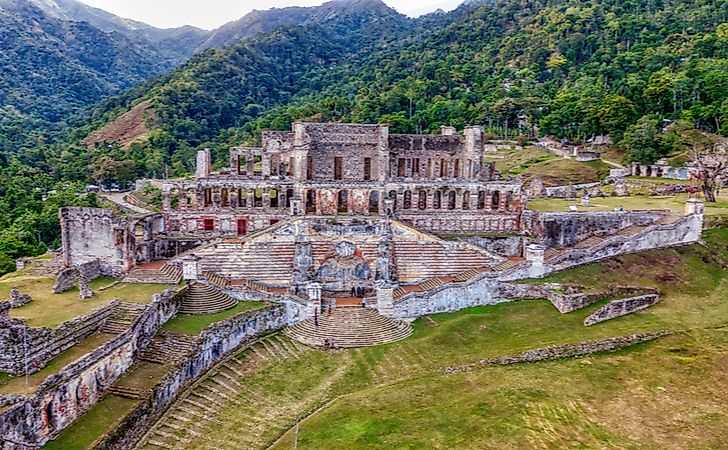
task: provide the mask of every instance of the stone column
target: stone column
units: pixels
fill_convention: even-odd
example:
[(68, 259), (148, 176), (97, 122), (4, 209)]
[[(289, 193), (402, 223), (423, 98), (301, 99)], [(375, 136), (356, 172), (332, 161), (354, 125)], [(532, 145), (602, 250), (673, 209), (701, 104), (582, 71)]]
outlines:
[(164, 187), (162, 193), (162, 210), (167, 212), (171, 210), (171, 194), (170, 190), (166, 187)]
[(246, 204), (248, 208), (250, 208), (254, 207), (254, 194), (255, 190), (254, 188), (252, 189), (247, 191), (247, 202)]
[(695, 198), (692, 198), (687, 201), (686, 206), (686, 215), (703, 215), (705, 206), (703, 200)]
[(546, 269), (544, 265), (544, 260), (545, 248), (543, 245), (534, 243), (527, 246), (525, 252), (525, 257), (526, 261), (530, 262), (529, 273), (530, 277), (542, 277), (545, 273)]
[(270, 208), (270, 191), (267, 189), (265, 189), (262, 194), (262, 199), (263, 207), (266, 208)]
[(194, 254), (190, 254), (182, 259), (183, 279), (189, 281), (193, 280), (197, 280), (201, 270), (200, 262), (200, 258)]
[(376, 287), (377, 308), (380, 314), (390, 317), (394, 315), (394, 297), (393, 299), (394, 287), (390, 284), (382, 283), (378, 283)]

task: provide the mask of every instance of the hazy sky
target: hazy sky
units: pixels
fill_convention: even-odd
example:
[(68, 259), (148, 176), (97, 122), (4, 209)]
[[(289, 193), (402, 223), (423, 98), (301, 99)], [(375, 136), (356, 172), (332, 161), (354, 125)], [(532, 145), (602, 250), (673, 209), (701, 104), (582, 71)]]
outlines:
[[(81, 0), (83, 3), (106, 10), (119, 16), (144, 22), (157, 27), (166, 28), (181, 26), (188, 24), (208, 29), (215, 28), (227, 22), (238, 19), (254, 9), (264, 10), (275, 7), (298, 6), (313, 6), (322, 4), (325, 0), (166, 0)], [(463, 0), (383, 0), (390, 6), (407, 15), (415, 16), (430, 12), (440, 8), (447, 10), (454, 9)]]

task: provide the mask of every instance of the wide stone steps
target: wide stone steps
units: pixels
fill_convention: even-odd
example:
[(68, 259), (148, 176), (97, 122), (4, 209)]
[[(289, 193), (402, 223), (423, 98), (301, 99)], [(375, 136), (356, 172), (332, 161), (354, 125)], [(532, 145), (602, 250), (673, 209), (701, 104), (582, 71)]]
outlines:
[(109, 387), (107, 393), (130, 399), (138, 400), (142, 400), (148, 397), (148, 390), (147, 392), (134, 388), (113, 385)]
[(290, 337), (306, 345), (319, 348), (325, 348), (327, 339), (335, 348), (352, 348), (379, 345), (394, 342), (405, 338), (411, 335), (413, 329), (409, 323), (388, 318), (373, 310), (355, 307), (342, 307), (335, 309), (331, 315), (325, 314), (319, 317), (317, 327), (314, 319), (303, 321), (285, 329), (284, 333)]
[(453, 247), (443, 243), (435, 242), (396, 241), (394, 245), (394, 255), (396, 260), (399, 279), (406, 282), (423, 279), (456, 275), (468, 270), (493, 265), (495, 261), (492, 257), (469, 247)]
[(149, 346), (140, 355), (141, 360), (158, 364), (166, 364), (175, 363), (183, 360), (194, 352), (200, 340), (195, 336), (190, 336), (173, 333), (159, 332), (153, 339)]
[(191, 284), (180, 306), (179, 312), (186, 314), (211, 314), (220, 312), (236, 306), (237, 300), (209, 284), (196, 282)]
[(551, 249), (547, 249), (544, 253), (544, 261), (548, 261), (557, 257), (565, 252), (565, 250), (553, 248), (549, 248)]
[(212, 248), (198, 254), (202, 259), (201, 263), (203, 271), (215, 272), (220, 275), (235, 278), (245, 278), (254, 279), (270, 283), (286, 283), (290, 281), (293, 268), (293, 259), (295, 255), (295, 243), (276, 243), (270, 242), (263, 244), (246, 244), (242, 249), (224, 250)]
[(124, 302), (120, 302), (112, 312), (99, 331), (103, 333), (116, 334), (120, 334), (130, 328), (133, 322), (146, 310), (147, 306), (140, 303)]
[[(177, 399), (136, 448), (144, 449), (173, 448), (215, 448), (236, 449), (261, 447), (260, 440), (263, 432), (273, 426), (286, 429), (292, 419), (282, 416), (279, 411), (271, 411), (271, 402), (266, 394), (248, 381), (249, 373), (259, 369), (263, 365), (295, 360), (310, 349), (278, 333), (253, 343), (214, 367), (196, 384)], [(298, 400), (285, 398), (286, 410), (295, 418), (298, 413), (289, 410)], [(223, 428), (227, 430), (224, 436), (206, 432), (206, 430)]]
[(594, 236), (586, 239), (578, 243), (574, 246), (574, 248), (581, 249), (587, 249), (595, 246), (601, 243), (606, 239), (603, 238)]
[(167, 284), (174, 285), (179, 284), (183, 277), (182, 270), (168, 264), (161, 265), (159, 268), (152, 264), (148, 265), (144, 265), (132, 268), (122, 281), (126, 283), (147, 284)]

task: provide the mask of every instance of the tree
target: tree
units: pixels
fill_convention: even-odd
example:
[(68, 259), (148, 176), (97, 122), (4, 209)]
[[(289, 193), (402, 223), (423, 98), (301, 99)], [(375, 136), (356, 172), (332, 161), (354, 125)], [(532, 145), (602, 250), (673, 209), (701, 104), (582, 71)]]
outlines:
[(117, 160), (110, 156), (101, 156), (94, 164), (92, 168), (92, 176), (95, 181), (100, 184), (105, 185), (116, 183), (124, 184), (135, 180), (136, 174), (135, 163), (130, 160)]
[(712, 203), (716, 202), (716, 194), (719, 194), (721, 188), (728, 183), (728, 154), (726, 151), (726, 143), (713, 136), (703, 133), (699, 133), (703, 138), (693, 138), (693, 154), (696, 165), (696, 173), (697, 177), (701, 182), (701, 187), (706, 201)]
[(644, 164), (651, 164), (661, 157), (665, 156), (667, 150), (661, 139), (659, 132), (660, 119), (654, 116), (645, 116), (639, 119), (637, 123), (627, 128), (620, 143), (622, 147), (628, 153), (628, 159)]

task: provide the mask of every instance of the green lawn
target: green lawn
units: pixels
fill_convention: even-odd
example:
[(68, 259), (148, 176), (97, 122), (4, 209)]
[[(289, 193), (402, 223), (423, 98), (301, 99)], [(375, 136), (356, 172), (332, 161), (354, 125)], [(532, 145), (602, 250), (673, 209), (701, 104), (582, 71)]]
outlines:
[[(688, 194), (679, 194), (675, 196), (662, 196), (656, 197), (644, 196), (591, 198), (590, 207), (581, 207), (579, 199), (530, 199), (527, 206), (531, 209), (549, 212), (559, 212), (570, 211), (570, 206), (576, 205), (579, 211), (611, 211), (617, 208), (622, 207), (627, 210), (668, 209), (679, 214), (683, 214), (685, 210), (685, 205), (688, 198)], [(728, 215), (728, 193), (723, 193), (716, 203), (706, 203), (705, 213), (709, 216), (719, 216)]]
[(202, 314), (198, 315), (188, 314), (179, 314), (165, 324), (162, 328), (165, 331), (195, 336), (208, 326), (212, 324), (246, 311), (257, 309), (266, 306), (268, 303), (241, 301), (234, 308), (215, 314)]
[[(106, 334), (95, 334), (80, 342), (74, 346), (58, 355), (47, 364), (43, 369), (29, 376), (29, 387), (31, 392), (48, 376), (56, 374), (63, 368), (110, 340), (114, 336)], [(27, 393), (26, 386), (25, 377), (11, 377), (5, 373), (0, 376), (0, 394), (14, 394), (23, 395)]]
[(112, 395), (108, 395), (90, 409), (87, 413), (65, 430), (57, 439), (46, 444), (43, 448), (47, 449), (70, 450), (91, 448), (95, 440), (127, 414), (141, 402)]
[(91, 288), (97, 291), (97, 295), (90, 299), (80, 301), (77, 287), (60, 294), (52, 294), (52, 288), (55, 278), (47, 276), (33, 276), (29, 272), (33, 268), (27, 268), (21, 271), (11, 273), (0, 278), (0, 298), (9, 298), (11, 288), (17, 288), (20, 292), (31, 295), (33, 301), (27, 305), (11, 310), (11, 317), (23, 319), (31, 326), (38, 326), (55, 327), (66, 321), (87, 313), (94, 309), (104, 305), (115, 299), (120, 299), (131, 302), (150, 303), (154, 294), (174, 286), (151, 284), (132, 284), (120, 283), (102, 291), (97, 290), (112, 285), (116, 281), (109, 278), (100, 278), (90, 283)]
[[(300, 424), (298, 447), (315, 449), (400, 448), (721, 448), (728, 439), (728, 389), (728, 272), (719, 266), (728, 262), (728, 229), (706, 231), (706, 244), (625, 256), (567, 271), (548, 280), (584, 284), (597, 288), (623, 284), (659, 287), (663, 294), (660, 303), (649, 309), (587, 328), (581, 323), (599, 304), (564, 316), (546, 301), (522, 301), (435, 315), (415, 321), (413, 335), (406, 340), (383, 346), (333, 352), (307, 351), (294, 360), (278, 360), (253, 369), (240, 381), (243, 385), (235, 403), (215, 405), (215, 417), (224, 425), (196, 424), (196, 433), (229, 441), (251, 441), (250, 447), (293, 448), (294, 426), (299, 417), (310, 416)], [(442, 368), (556, 344), (570, 343), (667, 328), (688, 331), (619, 352), (568, 360), (501, 367), (482, 367), (466, 373), (445, 375)], [(188, 433), (193, 440), (186, 448), (200, 448), (206, 444)]]

